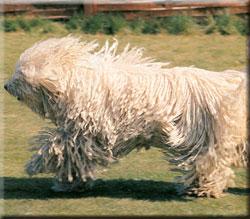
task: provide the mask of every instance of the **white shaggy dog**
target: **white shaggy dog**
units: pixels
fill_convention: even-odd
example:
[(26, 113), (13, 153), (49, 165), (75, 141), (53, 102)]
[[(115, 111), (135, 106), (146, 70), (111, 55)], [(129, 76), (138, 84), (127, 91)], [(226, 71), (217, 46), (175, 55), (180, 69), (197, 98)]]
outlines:
[(164, 66), (168, 63), (157, 63), (151, 59), (142, 57), (142, 49), (126, 47), (120, 54), (116, 53), (118, 43), (106, 44), (99, 50), (96, 42), (81, 42), (76, 38), (70, 36), (61, 39), (53, 38), (36, 44), (22, 54), (16, 66), (16, 71), (11, 80), (6, 83), (5, 88), (8, 92), (26, 104), (35, 112), (53, 122), (57, 128), (44, 130), (36, 137), (34, 143), (38, 151), (27, 165), (27, 172), (31, 175), (44, 172), (53, 172), (56, 176), (55, 190), (61, 191), (77, 189), (94, 179), (95, 170), (98, 165), (107, 165), (135, 149), (152, 146), (161, 148), (185, 174), (181, 178), (186, 190), (199, 196), (219, 197), (232, 181), (233, 173), (231, 166), (246, 163), (246, 77), (244, 73), (231, 70), (223, 72), (213, 72), (191, 67), (182, 67), (168, 68)]

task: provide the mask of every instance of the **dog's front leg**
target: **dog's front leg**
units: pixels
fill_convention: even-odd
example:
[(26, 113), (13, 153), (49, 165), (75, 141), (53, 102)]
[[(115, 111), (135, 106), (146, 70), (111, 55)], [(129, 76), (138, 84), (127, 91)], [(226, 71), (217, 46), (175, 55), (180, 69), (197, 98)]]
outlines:
[(40, 173), (46, 173), (50, 172), (55, 174), (55, 182), (52, 189), (56, 191), (70, 191), (82, 189), (91, 185), (91, 182), (94, 178), (94, 173), (98, 159), (102, 156), (100, 148), (97, 151), (91, 138), (88, 139), (82, 132), (71, 132), (60, 127), (55, 129), (49, 129), (42, 131), (39, 135), (35, 137), (33, 142), (38, 150), (27, 164), (26, 169), (29, 175), (34, 175)]

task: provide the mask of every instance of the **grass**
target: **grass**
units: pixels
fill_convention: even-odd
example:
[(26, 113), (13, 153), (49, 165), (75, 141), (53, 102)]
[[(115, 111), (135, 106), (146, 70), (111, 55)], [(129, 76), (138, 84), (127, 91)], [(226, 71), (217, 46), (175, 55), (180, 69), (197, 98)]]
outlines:
[[(247, 183), (246, 169), (236, 169), (236, 186), (229, 189), (225, 196), (219, 199), (205, 198), (195, 198), (183, 196), (177, 196), (175, 190), (177, 185), (172, 180), (178, 173), (170, 171), (170, 167), (160, 152), (156, 150), (133, 152), (119, 162), (108, 169), (99, 173), (97, 182), (93, 190), (82, 193), (59, 194), (51, 192), (52, 176), (43, 174), (29, 178), (24, 171), (24, 165), (32, 154), (28, 149), (28, 139), (49, 123), (42, 120), (14, 98), (9, 95), (1, 89), (1, 93), (4, 97), (4, 153), (3, 158), (4, 168), (1, 174), (4, 184), (4, 200), (0, 201), (4, 204), (4, 215), (127, 215), (247, 215), (247, 198), (250, 193)], [(193, 35), (175, 36), (163, 34), (150, 35), (116, 34), (122, 48), (128, 41), (134, 46), (142, 46), (146, 48), (146, 55), (154, 57), (161, 61), (170, 61), (172, 66), (187, 66), (194, 65), (198, 67), (213, 70), (218, 70), (232, 69), (241, 70), (246, 68), (245, 37), (238, 35), (223, 36), (218, 34), (206, 35)], [(66, 32), (43, 33), (23, 32), (4, 33), (4, 66), (0, 66), (0, 70), (4, 69), (4, 80), (10, 77), (14, 69), (15, 63), (21, 53), (35, 42), (39, 40), (54, 36), (61, 36), (67, 34)], [(91, 35), (76, 33), (86, 40), (96, 39), (101, 42), (112, 37), (103, 35)]]

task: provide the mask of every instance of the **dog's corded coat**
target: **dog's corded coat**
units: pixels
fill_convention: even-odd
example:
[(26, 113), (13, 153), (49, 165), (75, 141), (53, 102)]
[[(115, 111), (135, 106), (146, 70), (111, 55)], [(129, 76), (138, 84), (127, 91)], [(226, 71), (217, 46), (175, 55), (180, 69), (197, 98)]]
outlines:
[(95, 41), (88, 43), (73, 37), (66, 37), (59, 39), (53, 38), (36, 44), (22, 54), (17, 64), (16, 71), (12, 78), (7, 84), (7, 90), (26, 104), (34, 111), (40, 115), (52, 121), (56, 127), (43, 130), (33, 140), (33, 144), (38, 151), (27, 165), (27, 172), (31, 175), (44, 172), (52, 172), (56, 174), (57, 183), (54, 189), (63, 190), (71, 190), (83, 182), (88, 181), (94, 178), (97, 165), (107, 165), (136, 148), (155, 146), (160, 148), (170, 157), (170, 161), (177, 164), (185, 173), (181, 180), (189, 191), (200, 196), (220, 196), (232, 181), (233, 175), (231, 165), (246, 164), (246, 74), (236, 71), (230, 70), (222, 72), (214, 72), (192, 67), (180, 67), (168, 68), (166, 63), (161, 63), (142, 56), (143, 49), (126, 47), (121, 53), (117, 54), (117, 41), (110, 45), (107, 41), (101, 49), (97, 50), (98, 45)]

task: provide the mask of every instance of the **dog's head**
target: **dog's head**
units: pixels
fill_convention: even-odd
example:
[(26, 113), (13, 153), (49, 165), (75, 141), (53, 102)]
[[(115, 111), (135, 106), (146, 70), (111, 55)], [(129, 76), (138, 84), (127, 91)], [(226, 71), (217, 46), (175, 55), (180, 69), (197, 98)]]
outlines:
[(4, 87), (6, 91), (15, 97), (20, 101), (24, 103), (28, 106), (35, 112), (42, 116), (45, 116), (45, 113), (43, 103), (41, 96), (42, 94), (42, 90), (39, 85), (35, 83), (31, 83), (28, 79), (27, 74), (27, 72), (22, 69), (20, 59), (16, 65), (15, 73), (13, 75), (10, 80), (5, 83)]
[(50, 106), (48, 106), (48, 100), (59, 98), (63, 97), (65, 92), (68, 88), (68, 81), (79, 63), (82, 63), (82, 59), (88, 55), (90, 51), (97, 47), (97, 44), (80, 42), (78, 38), (68, 36), (63, 38), (53, 38), (37, 43), (22, 53), (16, 65), (15, 72), (12, 77), (3, 87), (12, 95), (29, 106), (34, 111), (42, 116), (47, 116)]

